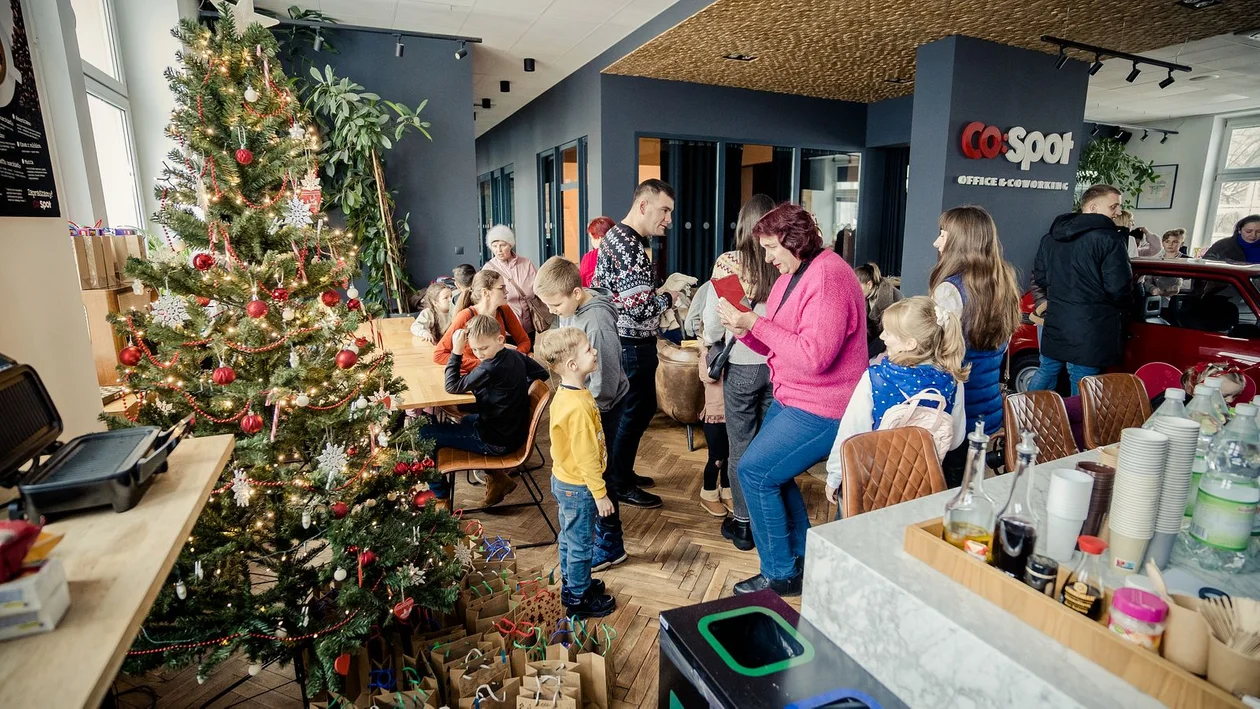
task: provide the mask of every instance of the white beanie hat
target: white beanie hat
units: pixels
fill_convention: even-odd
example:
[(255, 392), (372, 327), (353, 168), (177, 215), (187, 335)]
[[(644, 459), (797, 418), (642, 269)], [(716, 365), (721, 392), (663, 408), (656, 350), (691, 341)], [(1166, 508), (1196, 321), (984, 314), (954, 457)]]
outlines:
[(511, 228), (503, 224), (499, 224), (491, 227), (487, 233), (486, 238), (486, 246), (490, 246), (496, 241), (503, 241), (507, 243), (515, 249), (516, 243), (516, 238)]

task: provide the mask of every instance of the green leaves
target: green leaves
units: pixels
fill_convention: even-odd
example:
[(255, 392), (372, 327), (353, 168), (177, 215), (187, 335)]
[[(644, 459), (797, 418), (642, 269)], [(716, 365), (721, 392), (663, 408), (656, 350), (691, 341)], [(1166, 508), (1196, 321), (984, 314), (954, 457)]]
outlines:
[(1125, 208), (1132, 208), (1144, 187), (1154, 182), (1156, 177), (1152, 161), (1145, 162), (1128, 153), (1124, 144), (1112, 138), (1104, 138), (1090, 142), (1082, 153), (1077, 171), (1077, 197), (1092, 184), (1109, 184), (1121, 190)]

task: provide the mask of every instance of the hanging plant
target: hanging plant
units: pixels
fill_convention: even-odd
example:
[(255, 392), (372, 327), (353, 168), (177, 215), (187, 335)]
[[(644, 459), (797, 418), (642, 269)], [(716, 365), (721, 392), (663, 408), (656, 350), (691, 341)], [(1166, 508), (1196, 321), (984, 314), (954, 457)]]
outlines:
[(1113, 138), (1101, 138), (1092, 141), (1084, 148), (1078, 165), (1075, 201), (1079, 204), (1080, 195), (1090, 186), (1096, 184), (1109, 184), (1121, 190), (1124, 208), (1132, 209), (1144, 187), (1157, 181), (1153, 161), (1145, 162), (1127, 152), (1124, 144)]
[(347, 229), (355, 235), (361, 267), (370, 285), (363, 299), (404, 311), (407, 293), (414, 288), (403, 266), (401, 255), (409, 234), (408, 215), (394, 221), (395, 195), (385, 185), (383, 152), (389, 150), (409, 132), (415, 130), (431, 140), (430, 123), (418, 117), (428, 102), (423, 100), (414, 110), (403, 104), (385, 100), (347, 78), (337, 78), (329, 65), (321, 72), (313, 67), (309, 70), (313, 81), (301, 89), (304, 105), (322, 127), (320, 161), (326, 180), (324, 195), (343, 214)]

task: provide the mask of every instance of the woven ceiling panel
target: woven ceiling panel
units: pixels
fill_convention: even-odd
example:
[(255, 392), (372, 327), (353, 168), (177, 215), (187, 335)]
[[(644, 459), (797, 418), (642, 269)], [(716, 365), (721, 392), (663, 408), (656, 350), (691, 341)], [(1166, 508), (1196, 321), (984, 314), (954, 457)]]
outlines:
[[(1209, 9), (1193, 11), (1166, 0), (843, 0), (720, 0), (606, 68), (607, 73), (707, 84), (861, 102), (871, 102), (913, 93), (913, 83), (889, 83), (889, 79), (914, 79), (916, 47), (956, 33), (1054, 54), (1058, 49), (1039, 40), (1046, 34), (1123, 51), (1138, 53), (1239, 30), (1260, 28), (1260, 0), (1227, 0)], [(733, 52), (758, 57), (750, 62), (722, 59)], [(1076, 58), (1092, 62), (1092, 55), (1069, 53)]]

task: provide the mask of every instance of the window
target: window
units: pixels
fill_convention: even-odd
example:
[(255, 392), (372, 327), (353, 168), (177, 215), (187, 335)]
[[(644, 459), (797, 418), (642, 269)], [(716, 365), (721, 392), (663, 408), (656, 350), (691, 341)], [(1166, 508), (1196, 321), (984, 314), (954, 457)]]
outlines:
[(1220, 159), (1213, 188), (1212, 208), (1208, 243), (1198, 244), (1205, 247), (1211, 242), (1232, 235), (1235, 223), (1246, 215), (1260, 213), (1260, 116), (1251, 118), (1226, 121)]
[(1147, 323), (1164, 325), (1239, 338), (1256, 338), (1260, 336), (1256, 313), (1236, 287), (1229, 281), (1205, 278), (1194, 279), (1158, 276), (1149, 276), (1138, 280), (1145, 295), (1145, 319)]
[(114, 20), (112, 0), (71, 0), (86, 89), (92, 134), (96, 149), (99, 177), (105, 203), (105, 215), (97, 215), (108, 226), (144, 226), (145, 222), (140, 190), (134, 136), (130, 115), (131, 108), (119, 53), (119, 43)]
[(499, 224), (504, 224), (515, 231), (514, 212), (514, 165), (509, 165), (481, 175), (478, 179), (479, 209), (479, 224), (482, 238), (480, 247), (482, 263), (488, 262), (491, 256), (485, 237), (490, 227)]
[(538, 158), (539, 178), (541, 261), (560, 254), (576, 264), (589, 246), (586, 231), (587, 220), (586, 137), (577, 140), (539, 154)]

